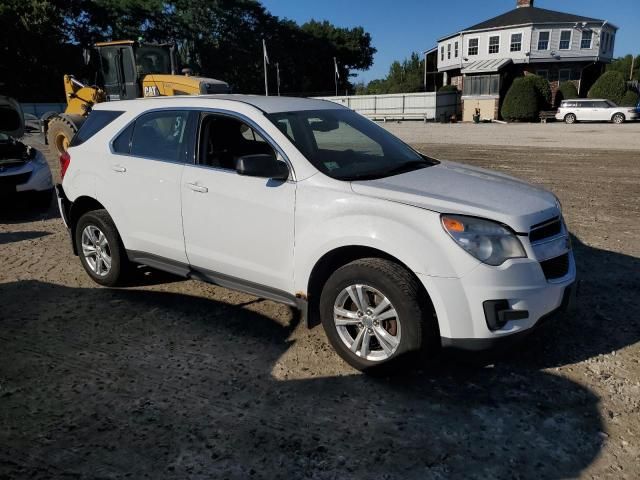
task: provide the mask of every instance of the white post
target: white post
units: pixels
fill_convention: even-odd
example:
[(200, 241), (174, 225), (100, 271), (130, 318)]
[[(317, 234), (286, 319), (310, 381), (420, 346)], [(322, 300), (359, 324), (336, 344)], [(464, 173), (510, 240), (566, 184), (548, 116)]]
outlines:
[(280, 79), (279, 66), (279, 62), (276, 62), (277, 81), (277, 93), (279, 97), (280, 95)]
[(333, 57), (334, 61), (334, 71), (335, 91), (335, 95), (337, 98), (338, 94), (338, 81), (339, 75), (338, 70), (336, 57)]
[(265, 40), (263, 38), (263, 60), (264, 74), (265, 92), (265, 96), (269, 96), (268, 87), (268, 80), (267, 69), (268, 59)]

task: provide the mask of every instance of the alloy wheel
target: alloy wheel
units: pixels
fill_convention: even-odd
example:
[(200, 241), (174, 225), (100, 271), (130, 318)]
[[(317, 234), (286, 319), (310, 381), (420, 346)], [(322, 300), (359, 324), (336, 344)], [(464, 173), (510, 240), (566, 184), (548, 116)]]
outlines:
[(94, 225), (88, 225), (83, 229), (81, 240), (82, 253), (88, 266), (92, 272), (101, 277), (108, 275), (111, 270), (112, 258), (110, 246), (105, 235), (99, 228)]
[(396, 351), (401, 341), (401, 325), (399, 316), (395, 308), (387, 297), (377, 289), (363, 284), (353, 284), (343, 289), (338, 295), (334, 304), (334, 321), (338, 335), (342, 341), (353, 354), (370, 361), (381, 361), (389, 359)]

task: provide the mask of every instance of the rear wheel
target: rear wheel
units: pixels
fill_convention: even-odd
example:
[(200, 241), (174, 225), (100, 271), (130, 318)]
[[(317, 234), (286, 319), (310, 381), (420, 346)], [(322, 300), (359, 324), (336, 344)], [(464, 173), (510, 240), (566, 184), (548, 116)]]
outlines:
[(423, 304), (420, 300), (420, 287), (417, 279), (401, 266), (388, 260), (376, 258), (367, 258), (354, 261), (336, 270), (324, 286), (320, 300), (321, 320), (329, 341), (340, 356), (355, 368), (372, 373), (384, 373), (399, 369), (405, 360), (418, 358), (414, 354), (421, 351), (426, 314)]
[(565, 123), (568, 124), (573, 124), (575, 123), (577, 119), (575, 114), (567, 114), (564, 119)]
[(77, 133), (77, 126), (67, 118), (60, 116), (55, 116), (49, 120), (47, 134), (47, 141), (56, 155), (60, 155), (65, 152), (66, 152), (74, 135)]
[(624, 115), (621, 113), (617, 113), (612, 117), (612, 121), (616, 124), (621, 124), (625, 123), (626, 119)]
[(75, 240), (78, 252), (82, 265), (91, 278), (97, 283), (104, 286), (115, 286), (124, 282), (127, 276), (130, 264), (116, 228), (106, 210), (95, 210), (84, 214), (77, 223), (75, 231)]

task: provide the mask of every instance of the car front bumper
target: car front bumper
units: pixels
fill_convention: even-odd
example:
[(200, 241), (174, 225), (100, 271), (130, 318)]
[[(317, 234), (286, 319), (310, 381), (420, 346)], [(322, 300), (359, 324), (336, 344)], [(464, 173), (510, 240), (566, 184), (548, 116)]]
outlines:
[[(530, 259), (511, 260), (499, 267), (491, 267), (483, 264), (462, 278), (447, 278), (418, 275), (432, 299), (438, 320), (442, 346), (471, 351), (486, 350), (500, 345), (504, 345), (523, 337), (548, 318), (572, 308), (575, 304), (576, 286), (576, 269), (572, 252), (569, 252), (569, 267), (566, 275), (557, 279), (547, 280), (539, 263)], [(492, 326), (485, 308), (485, 302), (499, 301), (505, 304), (505, 324), (497, 328)]]

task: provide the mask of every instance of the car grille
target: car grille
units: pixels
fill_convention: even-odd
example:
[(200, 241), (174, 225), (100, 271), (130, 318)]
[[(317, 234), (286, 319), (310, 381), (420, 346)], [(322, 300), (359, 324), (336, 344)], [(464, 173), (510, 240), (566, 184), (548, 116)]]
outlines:
[(533, 226), (531, 227), (529, 235), (530, 242), (532, 243), (551, 237), (558, 235), (562, 232), (562, 223), (560, 217), (556, 217), (549, 220)]
[(0, 189), (10, 188), (27, 182), (31, 176), (31, 172), (21, 173), (23, 174), (13, 175), (0, 175)]
[(551, 280), (561, 278), (568, 274), (569, 268), (569, 253), (567, 253), (562, 255), (555, 258), (540, 262), (543, 272), (547, 280)]

